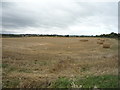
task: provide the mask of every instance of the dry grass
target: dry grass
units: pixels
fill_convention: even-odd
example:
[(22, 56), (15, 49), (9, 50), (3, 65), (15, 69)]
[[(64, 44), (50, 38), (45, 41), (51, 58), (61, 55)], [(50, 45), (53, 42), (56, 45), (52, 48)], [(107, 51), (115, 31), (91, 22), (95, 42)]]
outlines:
[[(98, 39), (101, 41), (101, 38), (85, 38), (65, 37), (26, 37), (23, 38), (3, 38), (3, 47), (2, 45), (3, 51), (3, 57), (2, 55), (3, 63), (3, 87), (37, 87), (42, 86), (40, 87), (45, 87), (49, 86), (50, 82), (51, 82), (60, 77), (62, 77), (80, 76), (80, 77), (88, 75), (100, 75), (113, 74), (117, 75), (117, 71), (118, 51), (117, 45), (118, 47), (118, 41), (114, 39), (107, 39), (103, 42), (107, 42), (111, 45), (110, 49), (105, 49), (98, 44), (96, 42), (100, 41)], [(82, 43), (78, 41), (82, 40), (86, 42), (87, 43)], [(20, 82), (15, 82), (18, 81)]]

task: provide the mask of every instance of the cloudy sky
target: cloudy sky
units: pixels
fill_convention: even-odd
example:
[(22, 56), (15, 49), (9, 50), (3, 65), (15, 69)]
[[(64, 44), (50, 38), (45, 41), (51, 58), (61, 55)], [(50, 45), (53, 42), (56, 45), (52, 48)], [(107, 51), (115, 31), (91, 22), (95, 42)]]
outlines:
[(116, 32), (117, 34), (118, 30), (118, 2), (82, 2), (79, 0), (40, 0), (40, 2), (37, 2), (34, 0), (31, 2), (2, 2), (2, 33), (6, 33), (11, 34), (9, 33), (16, 34), (59, 34), (66, 35), (64, 34), (75, 35), (97, 35), (107, 33)]

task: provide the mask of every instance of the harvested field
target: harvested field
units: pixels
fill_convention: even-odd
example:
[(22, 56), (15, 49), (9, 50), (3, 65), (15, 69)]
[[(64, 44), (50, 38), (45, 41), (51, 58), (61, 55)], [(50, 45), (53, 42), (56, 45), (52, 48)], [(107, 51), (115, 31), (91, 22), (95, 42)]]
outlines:
[[(3, 42), (2, 49), (3, 47), (2, 56), (3, 77), (3, 87), (14, 88), (16, 87), (21, 88), (26, 88), (41, 87), (41, 88), (45, 87), (49, 87), (55, 86), (53, 84), (53, 82), (62, 77), (72, 79), (76, 77), (96, 76), (109, 75), (117, 75), (118, 73), (118, 41), (115, 39), (111, 39), (107, 38), (106, 37), (104, 42), (108, 42), (111, 45), (109, 49), (105, 49), (101, 44), (97, 44), (101, 38), (91, 38), (85, 37), (87, 38), (75, 37), (23, 37), (19, 38), (2, 38)], [(68, 79), (63, 79), (66, 80)]]

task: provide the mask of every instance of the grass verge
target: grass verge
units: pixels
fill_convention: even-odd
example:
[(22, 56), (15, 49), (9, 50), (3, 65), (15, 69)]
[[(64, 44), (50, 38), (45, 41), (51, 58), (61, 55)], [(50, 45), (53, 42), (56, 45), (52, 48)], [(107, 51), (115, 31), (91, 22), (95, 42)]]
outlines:
[(56, 88), (118, 88), (118, 81), (120, 78), (118, 80), (118, 76), (116, 75), (104, 75), (102, 76), (92, 76), (81, 78), (75, 78), (75, 80), (73, 80), (66, 78), (60, 78), (53, 83), (51, 87)]

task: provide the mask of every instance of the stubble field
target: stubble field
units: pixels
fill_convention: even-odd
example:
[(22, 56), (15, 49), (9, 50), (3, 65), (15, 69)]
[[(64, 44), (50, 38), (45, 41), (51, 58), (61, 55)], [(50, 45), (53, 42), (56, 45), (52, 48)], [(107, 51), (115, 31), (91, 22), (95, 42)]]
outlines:
[[(11, 88), (34, 88), (32, 87), (39, 88), (60, 88), (65, 87), (69, 88), (74, 87), (72, 88), (83, 87), (87, 88), (96, 87), (116, 87), (117, 82), (115, 78), (113, 77), (117, 77), (118, 73), (118, 42), (116, 39), (104, 38), (96, 38), (84, 37), (86, 38), (78, 37), (21, 37), (19, 38), (2, 38), (2, 70), (3, 87), (6, 88), (6, 87)], [(104, 43), (109, 43), (110, 47), (111, 48), (103, 48)], [(109, 78), (108, 82), (114, 82), (109, 84), (105, 85), (104, 81), (107, 82), (107, 78)], [(103, 44), (98, 43), (100, 40), (104, 40), (104, 41)], [(100, 84), (101, 77), (106, 78), (102, 80)], [(113, 81), (109, 81), (110, 79), (112, 80), (113, 79)], [(81, 78), (85, 79), (83, 80), (83, 82)], [(92, 83), (90, 82), (96, 82), (94, 83), (90, 84)], [(99, 82), (98, 84), (96, 83)]]

